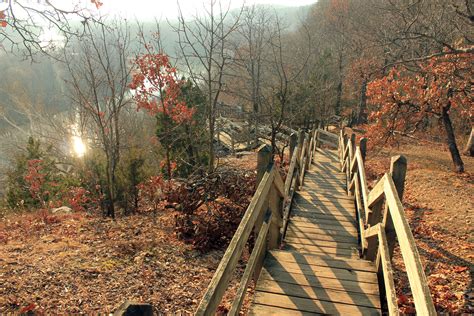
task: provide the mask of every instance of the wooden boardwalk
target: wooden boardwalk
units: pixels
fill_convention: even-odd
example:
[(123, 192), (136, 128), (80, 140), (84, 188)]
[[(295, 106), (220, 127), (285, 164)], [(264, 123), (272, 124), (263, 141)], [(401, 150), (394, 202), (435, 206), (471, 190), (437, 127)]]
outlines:
[(306, 172), (304, 185), (295, 197), (282, 250), (272, 250), (267, 253), (262, 271), (256, 286), (256, 291), (250, 314), (257, 315), (292, 315), (337, 314), (358, 315), (380, 314), (380, 303), (378, 282), (374, 262), (359, 259), (358, 235), (353, 198), (347, 195), (346, 180), (345, 174), (340, 172), (341, 168), (337, 151), (317, 149), (313, 164)]

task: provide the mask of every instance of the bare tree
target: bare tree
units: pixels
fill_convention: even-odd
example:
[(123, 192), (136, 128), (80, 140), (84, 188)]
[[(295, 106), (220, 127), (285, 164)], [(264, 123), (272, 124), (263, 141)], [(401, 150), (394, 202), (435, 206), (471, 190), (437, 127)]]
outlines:
[[(102, 3), (98, 0), (93, 0), (80, 5), (69, 2), (54, 3), (49, 0), (26, 1), (4, 0), (0, 2), (0, 49), (7, 51), (16, 53), (21, 52), (32, 58), (39, 52), (50, 54), (52, 48), (54, 48), (56, 39), (50, 37), (50, 35), (56, 34), (62, 37), (61, 42), (67, 42), (76, 36), (84, 33), (86, 22), (94, 19), (94, 10), (99, 8)], [(83, 21), (81, 27), (72, 27), (71, 20)]]
[(276, 142), (277, 136), (284, 122), (289, 120), (289, 110), (292, 100), (292, 94), (294, 87), (299, 77), (307, 65), (311, 51), (310, 48), (310, 36), (306, 27), (302, 27), (299, 35), (307, 39), (304, 41), (305, 47), (301, 47), (297, 50), (294, 49), (294, 42), (291, 40), (296, 38), (298, 34), (293, 33), (291, 37), (286, 35), (291, 34), (285, 30), (281, 17), (275, 14), (272, 20), (267, 26), (269, 34), (268, 40), (269, 48), (266, 54), (265, 62), (263, 91), (262, 92), (262, 104), (265, 111), (265, 116), (271, 127), (271, 141), (273, 153), (277, 153), (282, 154), (278, 147)]
[(78, 42), (76, 47), (64, 51), (64, 57), (68, 71), (71, 99), (79, 112), (84, 130), (82, 136), (90, 139), (91, 144), (97, 144), (105, 155), (106, 188), (105, 188), (107, 200), (105, 214), (114, 218), (117, 185), (116, 180), (116, 172), (120, 157), (122, 143), (121, 138), (123, 131), (121, 118), (125, 107), (131, 104), (128, 86), (131, 78), (130, 51), (130, 36), (129, 29), (126, 24), (116, 21), (106, 26), (102, 23), (96, 24), (87, 24), (85, 36)]
[(232, 34), (237, 28), (242, 10), (237, 16), (232, 16), (230, 12), (230, 4), (225, 8), (220, 0), (211, 0), (208, 6), (204, 7), (203, 14), (194, 16), (192, 20), (186, 20), (180, 8), (179, 11), (178, 26), (173, 27), (178, 36), (179, 53), (181, 58), (187, 69), (190, 78), (196, 86), (202, 87), (207, 99), (205, 112), (207, 121), (208, 135), (209, 172), (213, 171), (215, 167), (215, 161), (214, 140), (216, 129), (216, 110), (219, 97), (224, 88), (224, 73), (232, 58), (231, 54), (228, 49), (228, 42)]

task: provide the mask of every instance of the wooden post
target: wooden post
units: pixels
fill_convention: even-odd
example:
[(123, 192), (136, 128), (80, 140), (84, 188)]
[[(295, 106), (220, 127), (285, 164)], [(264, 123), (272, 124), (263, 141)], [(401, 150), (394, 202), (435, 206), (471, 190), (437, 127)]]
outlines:
[(352, 152), (350, 154), (352, 158), (353, 156), (354, 151), (355, 153), (356, 145), (355, 141), (356, 139), (356, 135), (353, 133), (352, 132), (350, 139), (352, 146)]
[(268, 204), (270, 209), (272, 213), (268, 234), (268, 242), (267, 247), (270, 251), (270, 249), (277, 249), (279, 246), (281, 237), (280, 234), (280, 230), (282, 226), (282, 222), (283, 218), (282, 213), (283, 208), (282, 207), (283, 199), (278, 195), (276, 190), (274, 186), (273, 186), (269, 193), (268, 198)]
[[(403, 200), (404, 188), (407, 166), (407, 159), (403, 155), (399, 155), (391, 158), (390, 172), (397, 191), (398, 196), (401, 202)], [(386, 205), (385, 209), (383, 221), (385, 225), (386, 232), (390, 258), (392, 258), (395, 244), (396, 236), (394, 225), (391, 216), (388, 216), (389, 211)]]
[(361, 153), (362, 158), (365, 163), (366, 158), (367, 146), (367, 137), (366, 139), (365, 137), (360, 139), (359, 146)]
[(289, 161), (291, 161), (292, 156), (293, 158), (294, 151), (296, 147), (298, 141), (298, 137), (297, 133), (293, 132), (290, 136), (289, 141)]
[(301, 162), (299, 158), (300, 158), (303, 147), (304, 140), (305, 136), (305, 133), (301, 128), (298, 133), (298, 139), (297, 144), (300, 144), (300, 146), (298, 146), (298, 150), (296, 154), (298, 155), (298, 163), (302, 163)]
[(268, 168), (268, 167), (272, 160), (272, 147), (266, 144), (262, 144), (258, 149), (257, 154), (257, 180), (256, 184), (258, 188), (258, 186), (260, 182)]

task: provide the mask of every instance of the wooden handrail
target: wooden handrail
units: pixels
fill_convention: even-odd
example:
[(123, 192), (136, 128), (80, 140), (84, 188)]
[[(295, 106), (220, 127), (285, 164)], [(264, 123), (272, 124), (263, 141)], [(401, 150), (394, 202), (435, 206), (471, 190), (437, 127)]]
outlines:
[(267, 199), (267, 196), (274, 182), (276, 171), (273, 165), (270, 170), (265, 173), (240, 223), (210, 283), (207, 290), (198, 307), (195, 315), (213, 315), (218, 307), (228, 285), (236, 266), (253, 228), (261, 212), (263, 206)]
[[(397, 184), (403, 186), (403, 182), (405, 171), (394, 170), (393, 161), (391, 172), (386, 174), (379, 180), (371, 191), (368, 190), (365, 173), (364, 160), (359, 146), (353, 147), (353, 142), (341, 131), (339, 138), (339, 154), (341, 166), (341, 171), (346, 173), (347, 179), (348, 195), (355, 195), (355, 202), (362, 253), (366, 259), (375, 261), (380, 281), (383, 283), (387, 310), (390, 315), (399, 315), (391, 263), (391, 250), (393, 246), (389, 243), (394, 241), (387, 238), (387, 225), (393, 227), (394, 232), (397, 237), (413, 296), (416, 310), (419, 315), (436, 315), (436, 313), (414, 238), (412, 234), (399, 196), (403, 189), (396, 186), (393, 177), (397, 174), (403, 174), (403, 180), (397, 179)], [(385, 202), (385, 209), (382, 208)]]

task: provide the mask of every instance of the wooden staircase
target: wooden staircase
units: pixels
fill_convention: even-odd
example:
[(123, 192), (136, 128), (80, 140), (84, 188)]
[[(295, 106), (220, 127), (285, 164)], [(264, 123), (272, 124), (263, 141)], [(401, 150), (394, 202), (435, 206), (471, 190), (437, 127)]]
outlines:
[(348, 197), (345, 182), (345, 174), (340, 172), (340, 164), (337, 151), (318, 149), (314, 158), (314, 163), (306, 173), (303, 189), (298, 192), (292, 207), (291, 215), (283, 245), (283, 250), (272, 250), (266, 256), (263, 268), (256, 286), (256, 291), (250, 314), (255, 315), (289, 315), (336, 314), (361, 315), (380, 314), (380, 299), (375, 266), (372, 262), (360, 259), (358, 241), (358, 237), (353, 197)]
[(289, 141), (291, 160), (285, 183), (269, 157), (271, 150), (262, 146), (258, 154), (258, 188), (196, 311), (196, 315), (214, 315), (227, 288), (251, 233), (255, 232), (257, 237), (228, 315), (239, 315), (249, 285), (252, 279), (256, 280), (255, 294), (252, 299), (249, 311), (250, 315), (308, 315), (329, 314), (346, 315), (399, 314), (391, 264), (394, 245), (397, 239), (406, 269), (418, 315), (436, 315), (419, 256), (401, 202), (407, 161), (402, 157), (393, 157), (390, 173), (385, 174), (369, 193), (365, 176), (363, 146), (355, 146), (355, 134), (349, 139), (342, 131), (339, 136), (317, 128), (309, 133), (292, 134)]

